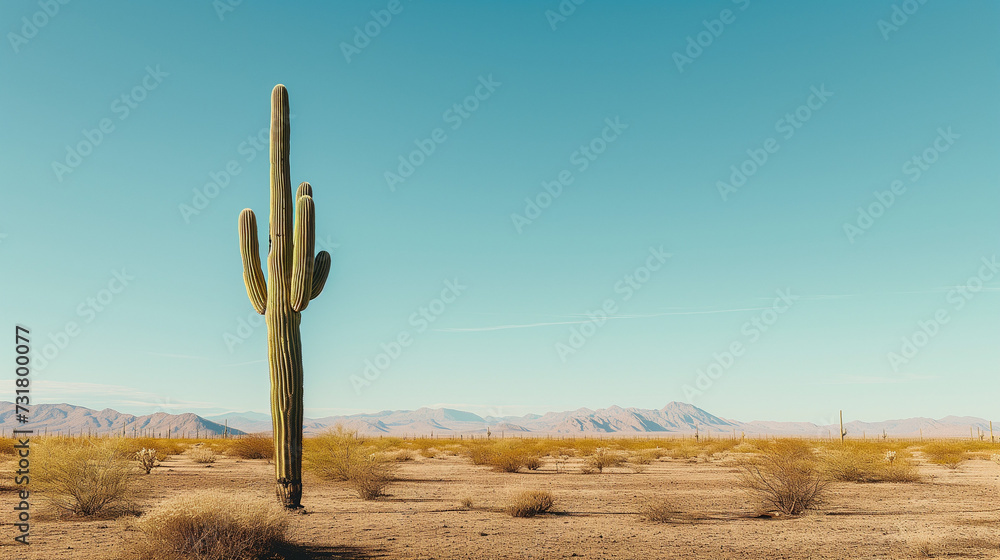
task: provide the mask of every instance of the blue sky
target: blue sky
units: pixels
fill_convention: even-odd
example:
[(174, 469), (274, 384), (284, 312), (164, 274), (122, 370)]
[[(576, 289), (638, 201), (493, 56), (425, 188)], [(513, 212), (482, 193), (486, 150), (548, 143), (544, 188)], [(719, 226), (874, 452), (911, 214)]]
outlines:
[[(830, 422), (838, 411), (862, 420), (961, 414), (995, 417), (1000, 357), (1000, 279), (991, 260), (1000, 248), (998, 172), (998, 6), (995, 2), (784, 2), (616, 3), (503, 2), (212, 3), (60, 3), (2, 2), (0, 190), (0, 313), (33, 330), (35, 399), (134, 412), (268, 410), (266, 340), (242, 286), (236, 217), (245, 206), (256, 210), (266, 244), (268, 93), (279, 82), (290, 90), (292, 180), (312, 182), (316, 203), (317, 243), (334, 254), (326, 291), (302, 314), (307, 416), (443, 405), (494, 415), (617, 405), (656, 408), (678, 399), (731, 418)], [(0, 350), (13, 361), (13, 342)]]

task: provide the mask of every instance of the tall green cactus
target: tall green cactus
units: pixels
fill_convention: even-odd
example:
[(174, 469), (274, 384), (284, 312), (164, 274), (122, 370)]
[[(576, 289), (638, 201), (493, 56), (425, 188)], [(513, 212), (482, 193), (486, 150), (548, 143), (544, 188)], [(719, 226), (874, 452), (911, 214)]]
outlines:
[[(308, 182), (301, 183), (292, 202), (289, 165), (289, 109), (287, 89), (281, 84), (274, 87), (271, 97), (270, 150), (270, 189), (269, 250), (267, 259), (268, 277), (266, 282), (261, 267), (255, 215), (251, 209), (244, 209), (238, 218), (244, 281), (249, 299), (257, 312), (264, 315), (267, 328), (272, 422), (275, 448), (276, 491), (279, 502), (288, 508), (301, 508), (302, 481), (301, 477), (303, 422), (303, 369), (300, 334), (300, 313), (323, 289), (331, 264), (330, 254), (324, 251), (313, 257), (315, 233), (312, 188)], [(296, 222), (292, 225), (292, 208), (294, 204)]]

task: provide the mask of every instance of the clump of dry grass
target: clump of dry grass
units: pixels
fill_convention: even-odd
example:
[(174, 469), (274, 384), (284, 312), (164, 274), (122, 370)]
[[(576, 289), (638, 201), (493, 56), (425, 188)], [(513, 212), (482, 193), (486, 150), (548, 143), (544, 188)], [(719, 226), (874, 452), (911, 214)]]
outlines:
[(395, 462), (405, 462), (414, 461), (415, 459), (414, 453), (410, 450), (406, 449), (400, 449), (391, 452), (387, 452), (384, 454), (386, 458)]
[(375, 453), (375, 449), (366, 438), (359, 436), (357, 432), (348, 430), (338, 424), (334, 429), (328, 431), (305, 442), (303, 460), (306, 467), (322, 477), (333, 480), (348, 481), (352, 472), (369, 456)]
[(640, 518), (643, 520), (656, 523), (668, 523), (676, 521), (679, 514), (669, 501), (661, 499), (651, 499), (642, 504), (640, 508)]
[(487, 463), (495, 470), (499, 472), (515, 473), (525, 466), (526, 461), (532, 456), (517, 445), (512, 443), (505, 442), (494, 445)]
[(474, 465), (488, 465), (491, 457), (492, 447), (489, 443), (483, 442), (473, 442), (466, 448), (466, 454), (470, 459)]
[(338, 425), (335, 429), (310, 440), (304, 450), (304, 466), (324, 478), (348, 482), (362, 499), (371, 500), (385, 495), (385, 489), (396, 479), (395, 475), (397, 466), (391, 456), (382, 451), (372, 442), (353, 431), (348, 430)]
[(210, 464), (216, 462), (218, 456), (213, 449), (206, 447), (197, 447), (188, 451), (188, 454), (192, 461), (199, 464)]
[(16, 442), (14, 438), (0, 438), (0, 455), (14, 455), (15, 451), (14, 446)]
[(257, 434), (249, 434), (244, 436), (232, 439), (225, 451), (226, 454), (243, 459), (266, 459), (271, 460), (274, 456), (274, 448), (273, 437)]
[(553, 497), (549, 492), (541, 491), (526, 491), (517, 495), (505, 506), (504, 511), (514, 517), (532, 517), (549, 511), (554, 505), (555, 501)]
[(284, 541), (287, 519), (280, 506), (272, 500), (254, 499), (211, 491), (200, 491), (169, 499), (156, 506), (136, 521), (135, 526), (143, 537), (133, 553), (138, 560), (256, 560), (269, 557), (272, 550)]
[(460, 499), (460, 506), (466, 509), (473, 509), (474, 505), (472, 498), (467, 496)]
[(361, 498), (367, 500), (373, 500), (385, 495), (385, 490), (396, 478), (396, 465), (377, 455), (371, 455), (354, 466), (348, 477), (348, 482)]
[(121, 452), (126, 456), (132, 457), (138, 452), (144, 449), (152, 449), (156, 451), (156, 459), (161, 462), (171, 455), (175, 455), (180, 454), (184, 451), (185, 447), (180, 441), (168, 439), (147, 437), (133, 438), (125, 437), (119, 438)]
[(422, 456), (426, 458), (433, 458), (440, 454), (440, 450), (434, 447), (427, 447), (419, 449), (419, 451)]
[(473, 442), (466, 448), (465, 453), (475, 465), (488, 465), (499, 472), (515, 473), (524, 468), (535, 470), (541, 467), (540, 453), (536, 450), (537, 442), (518, 440), (498, 440), (498, 441)]
[(828, 481), (820, 472), (816, 459), (807, 443), (796, 440), (776, 440), (765, 446), (759, 454), (741, 459), (738, 463), (740, 474), (739, 481), (742, 488), (753, 497), (760, 501), (764, 509), (771, 511), (776, 510), (789, 515), (797, 515), (819, 503), (828, 485)]
[(866, 483), (889, 482), (918, 482), (921, 477), (914, 464), (909, 458), (909, 454), (903, 451), (885, 450), (872, 446), (847, 442), (838, 448), (830, 449), (823, 454), (821, 460), (821, 470), (830, 478), (837, 481)]
[(118, 515), (135, 510), (130, 500), (134, 495), (138, 473), (136, 467), (122, 452), (120, 439), (84, 439), (46, 438), (32, 452), (37, 458), (32, 464), (32, 484), (51, 505), (61, 512), (81, 516)]
[(633, 452), (629, 457), (628, 461), (632, 463), (647, 465), (661, 458), (666, 454), (666, 450), (657, 448), (653, 449), (649, 449)]
[(935, 441), (923, 445), (921, 449), (928, 461), (932, 463), (942, 465), (951, 469), (957, 469), (960, 464), (969, 458), (969, 443), (958, 441)]
[(608, 468), (619, 467), (625, 463), (625, 457), (619, 452), (604, 448), (599, 448), (595, 450), (594, 454), (587, 458), (583, 471), (586, 475), (594, 472), (601, 473)]

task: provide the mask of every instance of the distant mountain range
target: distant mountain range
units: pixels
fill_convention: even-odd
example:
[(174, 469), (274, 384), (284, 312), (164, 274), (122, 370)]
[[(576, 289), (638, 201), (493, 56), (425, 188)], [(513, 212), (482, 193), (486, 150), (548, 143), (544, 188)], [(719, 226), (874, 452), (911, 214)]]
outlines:
[[(30, 423), (22, 424), (17, 421), (14, 403), (0, 401), (0, 430), (9, 436), (14, 428), (34, 429), (36, 433), (63, 434), (115, 434), (124, 433), (129, 436), (146, 435), (181, 437), (224, 433), (225, 425), (210, 421), (192, 413), (170, 414), (162, 412), (141, 416), (126, 414), (110, 409), (98, 411), (68, 404), (43, 404), (30, 406)], [(229, 434), (242, 435), (243, 431), (230, 427)]]
[[(825, 437), (839, 432), (839, 425), (821, 425), (805, 422), (737, 421), (716, 416), (688, 403), (672, 402), (661, 409), (624, 408), (616, 406), (594, 410), (583, 408), (571, 411), (519, 416), (484, 417), (468, 412), (445, 408), (422, 408), (411, 411), (394, 411), (305, 419), (304, 430), (307, 434), (317, 434), (338, 425), (370, 435), (436, 435), (485, 434), (488, 428), (493, 434), (530, 435), (587, 435), (610, 434), (639, 436), (709, 434), (729, 434)], [(135, 416), (108, 409), (97, 411), (67, 404), (46, 404), (32, 406), (30, 427), (37, 431), (85, 433), (167, 434), (193, 436), (197, 434), (221, 435), (227, 424), (230, 433), (235, 435), (271, 431), (270, 415), (253, 412), (231, 413), (201, 417), (191, 413), (174, 415), (161, 412), (144, 416)], [(849, 437), (888, 435), (894, 437), (967, 437), (982, 431), (989, 438), (989, 421), (980, 418), (949, 416), (941, 419), (914, 418), (876, 422), (853, 421), (844, 425)], [(13, 403), (0, 401), (0, 429), (8, 433), (17, 426)], [(1000, 438), (1000, 421), (995, 434)]]

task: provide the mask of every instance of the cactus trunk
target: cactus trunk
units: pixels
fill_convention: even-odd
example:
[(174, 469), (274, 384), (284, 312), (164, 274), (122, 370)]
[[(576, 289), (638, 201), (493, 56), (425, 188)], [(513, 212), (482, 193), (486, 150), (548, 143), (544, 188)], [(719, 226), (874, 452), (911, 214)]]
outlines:
[(273, 311), (269, 308), (266, 314), (271, 391), (271, 410), (275, 450), (276, 494), (280, 503), (289, 508), (301, 507), (302, 484), (301, 480), (303, 424), (303, 369), (299, 328), (300, 314), (289, 309)]
[[(313, 258), (315, 233), (312, 189), (308, 183), (301, 183), (293, 200), (290, 181), (289, 160), (289, 111), (287, 91), (283, 85), (277, 85), (272, 92), (272, 107), (270, 137), (270, 157), (271, 167), (270, 190), (269, 246), (266, 281), (261, 270), (255, 214), (249, 209), (242, 210), (239, 225), (245, 284), (249, 299), (257, 312), (266, 315), (271, 406), (275, 453), (276, 493), (279, 501), (287, 508), (301, 508), (302, 481), (303, 367), (300, 333), (300, 312), (321, 292), (330, 268), (330, 256), (325, 251)], [(295, 222), (293, 227), (293, 206)]]

